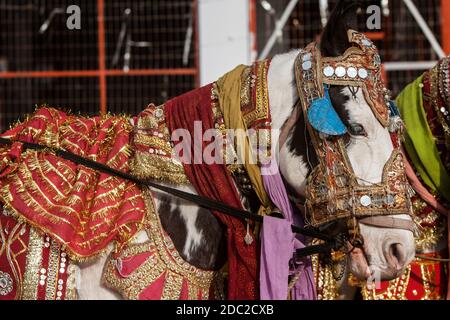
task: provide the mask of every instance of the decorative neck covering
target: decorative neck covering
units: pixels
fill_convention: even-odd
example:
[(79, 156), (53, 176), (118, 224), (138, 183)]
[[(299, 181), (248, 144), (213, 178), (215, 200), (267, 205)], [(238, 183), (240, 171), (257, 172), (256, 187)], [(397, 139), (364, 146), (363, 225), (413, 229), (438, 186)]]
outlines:
[(450, 72), (449, 67), (450, 61), (450, 57), (447, 57), (439, 62), (434, 68), (424, 75), (423, 89), (424, 99), (424, 107), (426, 112), (429, 125), (432, 132), (436, 139), (436, 145), (441, 155), (441, 159), (448, 172), (450, 172), (450, 88)]
[[(450, 79), (449, 68), (450, 58), (448, 57), (439, 62), (433, 69), (427, 72), (405, 88), (397, 99), (406, 127), (405, 148), (416, 172), (420, 175), (420, 180), (410, 168), (412, 179), (415, 183), (415, 188), (421, 198), (433, 208), (444, 214), (447, 209), (440, 206), (436, 196), (449, 203), (450, 199), (450, 118), (449, 110), (450, 104)], [(450, 300), (450, 277), (447, 286), (447, 300)], [(448, 230), (450, 230), (450, 219), (447, 212)], [(425, 184), (428, 190), (422, 186), (421, 181)]]
[(406, 127), (405, 148), (415, 168), (420, 175), (425, 184), (429, 187), (432, 192), (438, 192), (448, 201), (450, 201), (450, 177), (440, 157), (440, 153), (436, 146), (435, 139), (429, 126), (424, 108), (424, 96), (422, 91), (424, 78), (422, 75), (414, 82), (406, 87), (399, 96), (397, 100)]
[[(264, 143), (267, 147), (266, 154), (270, 155), (270, 127), (271, 121), (268, 97), (267, 74), (270, 63), (270, 61), (256, 62), (251, 68), (240, 66), (228, 73), (218, 80), (216, 84), (219, 100), (219, 106), (223, 115), (223, 120), (227, 129), (236, 130), (237, 133), (242, 132), (247, 133), (249, 129), (255, 129), (259, 139), (265, 139)], [(241, 150), (237, 153), (244, 156), (244, 159), (240, 159), (243, 163), (249, 177), (252, 185), (262, 205), (258, 213), (263, 214), (271, 213), (271, 203), (264, 188), (261, 176), (261, 172), (256, 160), (258, 155), (253, 152), (257, 150), (256, 145), (251, 145), (247, 137), (241, 140), (242, 145), (235, 145), (235, 150)], [(251, 83), (245, 81), (250, 75)]]
[[(316, 112), (315, 108), (325, 108), (329, 110), (332, 106), (327, 98), (323, 84), (336, 85), (348, 85), (361, 87), (372, 110), (382, 125), (388, 128), (389, 122), (389, 102), (385, 95), (387, 91), (383, 86), (380, 76), (380, 65), (379, 56), (376, 48), (370, 40), (355, 31), (349, 31), (349, 41), (359, 46), (360, 49), (353, 47), (347, 50), (343, 57), (333, 58), (322, 58), (319, 49), (314, 42), (301, 51), (295, 64), (295, 68), (298, 90), (305, 118), (311, 120), (307, 124), (312, 140), (314, 148), (319, 160), (319, 165), (314, 169), (307, 182), (307, 204), (310, 223), (314, 226), (319, 226), (328, 222), (346, 218), (360, 218), (372, 216), (411, 214), (411, 205), (407, 189), (408, 185), (403, 162), (403, 156), (397, 145), (384, 169), (382, 183), (370, 186), (361, 186), (349, 161), (342, 136), (345, 131), (340, 130), (338, 125), (328, 123), (329, 119), (319, 119), (314, 117), (321, 112)], [(328, 128), (336, 129), (335, 136), (329, 137)]]
[[(215, 211), (214, 213), (226, 227), (227, 231), (228, 277), (227, 298), (233, 300), (238, 299), (242, 300), (255, 299), (259, 298), (257, 273), (258, 267), (257, 248), (258, 242), (254, 241), (249, 244), (244, 241), (246, 234), (246, 228), (241, 220)], [(209, 85), (185, 94), (169, 101), (164, 106), (165, 117), (168, 129), (172, 132), (178, 129), (186, 129), (194, 137), (194, 121), (201, 121), (203, 131), (216, 128), (216, 112), (218, 102), (213, 85)], [(191, 164), (183, 163), (185, 173), (191, 183), (195, 188), (198, 194), (220, 201), (237, 208), (242, 208), (241, 199), (226, 165), (218, 163), (208, 164), (204, 163), (198, 164)], [(194, 155), (194, 139), (190, 139), (189, 149)]]

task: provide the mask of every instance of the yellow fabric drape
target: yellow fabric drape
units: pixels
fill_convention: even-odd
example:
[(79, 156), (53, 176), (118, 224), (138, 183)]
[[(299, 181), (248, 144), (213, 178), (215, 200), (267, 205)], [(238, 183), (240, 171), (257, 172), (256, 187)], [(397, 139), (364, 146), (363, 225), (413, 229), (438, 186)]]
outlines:
[[(241, 76), (246, 67), (247, 66), (241, 65), (230, 72), (226, 74), (216, 82), (219, 95), (219, 101), (221, 110), (223, 114), (225, 124), (227, 128), (235, 130), (239, 133), (246, 133), (248, 128), (242, 116), (240, 100), (241, 86)], [(240, 149), (241, 153), (237, 151), (238, 155), (243, 155), (244, 159), (242, 159), (254, 189), (262, 205), (258, 214), (265, 214), (270, 213), (271, 207), (271, 202), (265, 190), (261, 176), (260, 168), (256, 163), (248, 137), (246, 136), (240, 140), (243, 144), (235, 147)]]

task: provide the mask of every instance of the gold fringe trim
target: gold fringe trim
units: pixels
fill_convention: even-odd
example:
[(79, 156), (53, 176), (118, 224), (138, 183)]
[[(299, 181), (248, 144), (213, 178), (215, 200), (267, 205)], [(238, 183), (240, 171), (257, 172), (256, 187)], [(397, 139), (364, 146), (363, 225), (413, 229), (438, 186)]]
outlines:
[(131, 165), (131, 172), (137, 177), (141, 179), (153, 179), (171, 183), (177, 185), (184, 185), (190, 183), (184, 171), (183, 165), (170, 158), (137, 151)]

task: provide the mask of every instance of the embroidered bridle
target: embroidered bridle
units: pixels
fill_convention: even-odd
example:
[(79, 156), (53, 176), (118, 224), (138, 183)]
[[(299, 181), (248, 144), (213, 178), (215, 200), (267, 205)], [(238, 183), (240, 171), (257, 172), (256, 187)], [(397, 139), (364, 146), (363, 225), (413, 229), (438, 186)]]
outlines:
[(408, 191), (408, 184), (398, 135), (392, 132), (394, 151), (384, 167), (382, 182), (377, 184), (361, 185), (362, 180), (354, 172), (346, 150), (344, 141), (347, 129), (338, 116), (332, 105), (328, 92), (329, 86), (334, 85), (354, 87), (361, 89), (368, 104), (381, 125), (386, 128), (398, 115), (381, 80), (381, 60), (375, 45), (362, 34), (350, 29), (348, 33), (349, 42), (356, 45), (348, 49), (341, 57), (327, 58), (321, 56), (319, 46), (314, 42), (300, 52), (295, 64), (296, 79), (302, 108), (314, 150), (319, 161), (319, 165), (313, 169), (307, 181), (306, 219), (313, 227), (319, 227), (334, 221), (346, 221), (348, 229), (354, 240), (361, 240), (358, 228), (358, 222), (372, 226), (408, 230), (414, 232), (414, 222), (394, 217), (398, 215), (412, 215), (412, 207)]

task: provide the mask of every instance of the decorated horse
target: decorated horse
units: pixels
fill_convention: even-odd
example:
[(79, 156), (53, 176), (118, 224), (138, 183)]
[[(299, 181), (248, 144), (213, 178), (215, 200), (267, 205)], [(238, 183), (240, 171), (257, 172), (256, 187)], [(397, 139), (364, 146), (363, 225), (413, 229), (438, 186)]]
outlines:
[(380, 287), (369, 290), (364, 286), (362, 291), (364, 299), (420, 300), (439, 300), (449, 298), (448, 285), (448, 219), (450, 204), (450, 79), (449, 67), (450, 57), (443, 59), (432, 69), (426, 72), (403, 90), (397, 99), (406, 128), (405, 137), (405, 152), (408, 156), (407, 171), (410, 182), (416, 192), (413, 198), (414, 219), (419, 228), (416, 243), (417, 257), (410, 265), (400, 278), (392, 281), (382, 283)]
[[(214, 83), (175, 98), (160, 106), (150, 105), (139, 115), (132, 117), (105, 115), (86, 119), (45, 106), (0, 136), (0, 201), (3, 206), (0, 222), (0, 298), (5, 299), (286, 299), (307, 299), (326, 298), (317, 283), (328, 281), (321, 270), (342, 264), (343, 288), (350, 273), (361, 281), (371, 277), (388, 281), (401, 276), (415, 256), (411, 202), (398, 129), (398, 115), (381, 78), (381, 59), (374, 44), (356, 29), (356, 1), (340, 1), (333, 12), (319, 43), (248, 66), (239, 66)], [(304, 258), (310, 253), (320, 253), (317, 259)]]
[(345, 298), (354, 298), (355, 290), (359, 289), (364, 300), (436, 300), (449, 299), (448, 248), (448, 219), (450, 204), (450, 109), (450, 74), (449, 69), (450, 57), (443, 59), (432, 69), (426, 72), (403, 90), (396, 100), (405, 126), (403, 151), (406, 155), (405, 161), (408, 178), (415, 192), (412, 200), (414, 213), (413, 218), (418, 228), (416, 232), (416, 247), (417, 255), (401, 276), (391, 281), (385, 281), (376, 286), (368, 286), (366, 282), (350, 278), (350, 285), (344, 286), (332, 277), (332, 270), (328, 269), (322, 270), (320, 275), (327, 278), (329, 282), (322, 282), (319, 289), (324, 292), (323, 297), (332, 298), (338, 296), (340, 291), (346, 292)]

